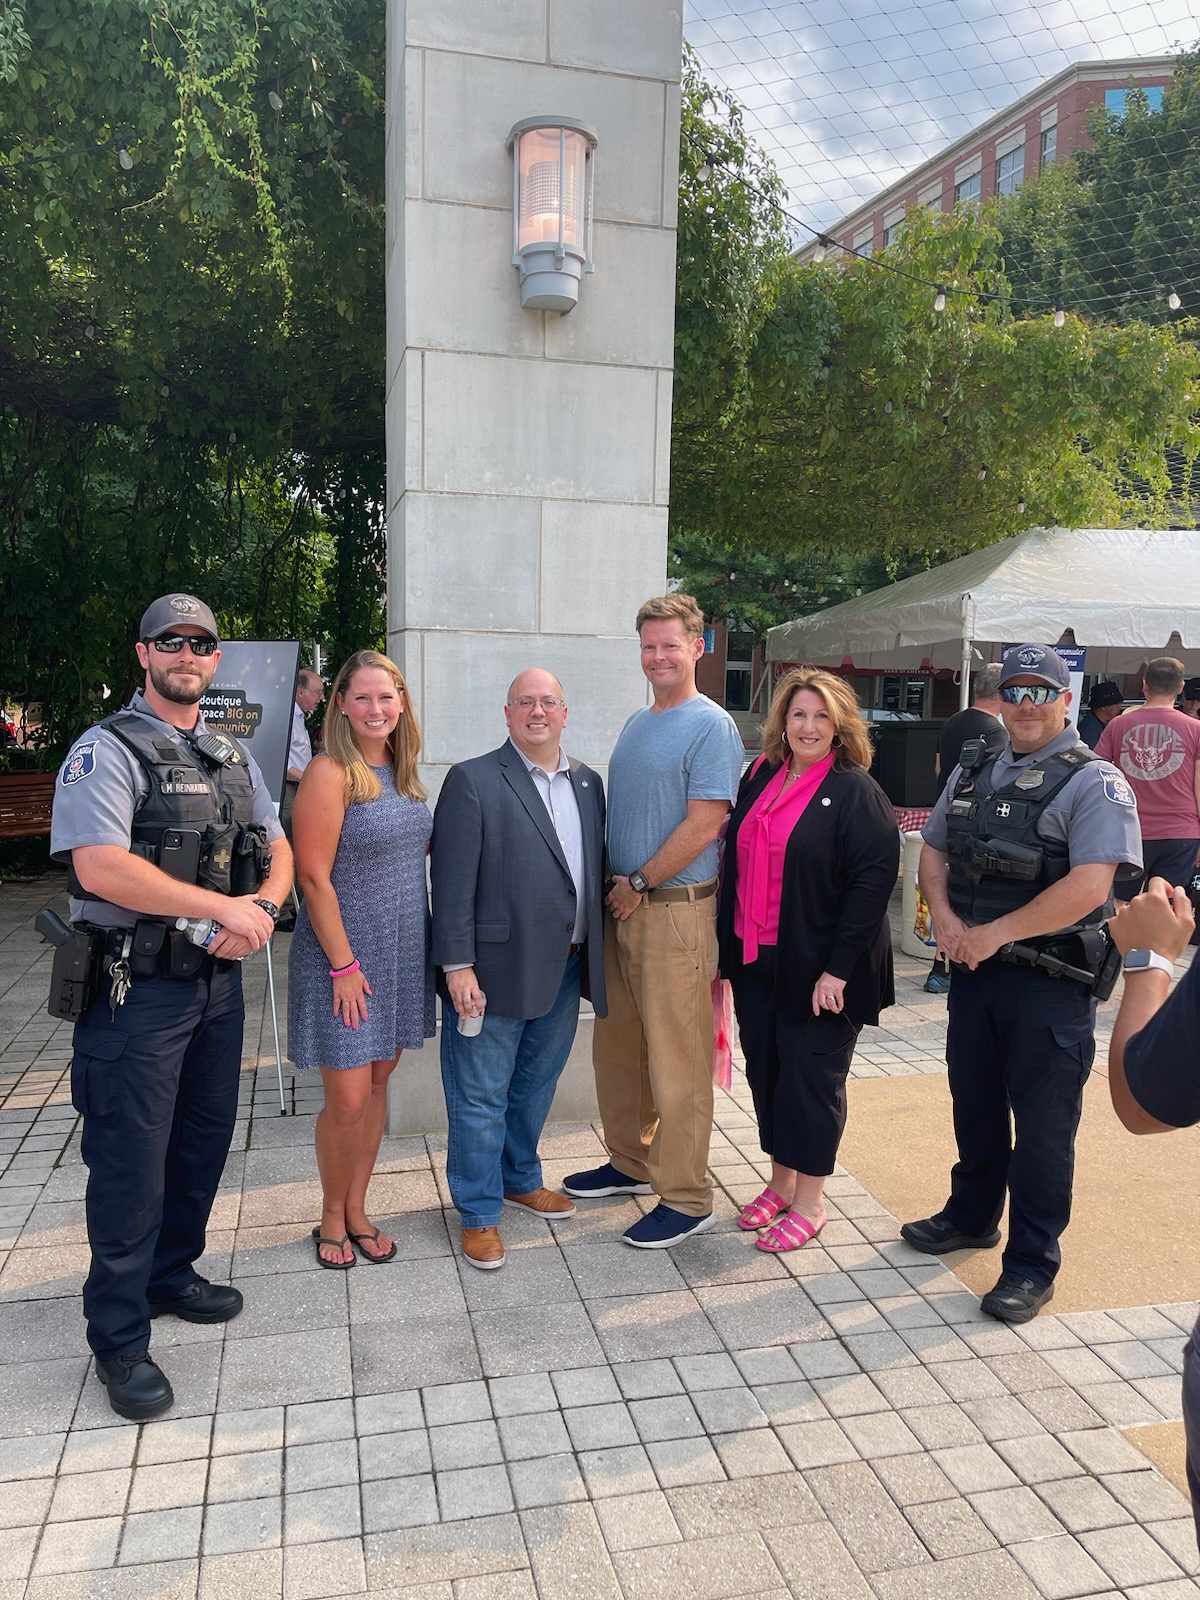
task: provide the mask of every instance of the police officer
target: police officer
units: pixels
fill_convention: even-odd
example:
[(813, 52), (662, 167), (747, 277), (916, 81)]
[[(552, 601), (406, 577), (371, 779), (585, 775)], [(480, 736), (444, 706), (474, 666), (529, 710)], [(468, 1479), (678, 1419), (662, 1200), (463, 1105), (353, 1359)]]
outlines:
[[(230, 1143), (237, 1106), (244, 1013), (239, 960), (268, 941), (291, 882), (291, 857), (257, 764), (230, 739), (207, 730), (197, 708), (220, 658), (218, 626), (209, 607), (191, 595), (171, 594), (154, 601), (142, 617), (136, 651), (146, 682), (127, 707), (89, 729), (71, 749), (56, 780), (51, 854), (68, 865), (72, 923), (91, 944), (94, 998), (77, 1019), (71, 1073), (73, 1103), (83, 1118), (82, 1152), (89, 1174), (85, 1206), (92, 1265), (82, 1293), (88, 1340), (114, 1412), (133, 1421), (155, 1416), (173, 1404), (171, 1383), (149, 1356), (150, 1318), (167, 1312), (202, 1324), (228, 1320), (242, 1309), (239, 1291), (200, 1279), (193, 1266), (204, 1250), (206, 1225)], [(205, 951), (175, 927), (176, 918), (216, 921), (221, 928)]]
[[(999, 751), (969, 742), (925, 828), (919, 875), (941, 945), (956, 967), (950, 992), (947, 1060), (958, 1154), (947, 1202), (936, 1215), (902, 1226), (902, 1237), (930, 1255), (995, 1245), (1007, 1188), (1010, 1231), (999, 1281), (982, 1299), (982, 1311), (1008, 1323), (1026, 1323), (1050, 1299), (1061, 1256), (1058, 1241), (1070, 1217), (1075, 1135), (1094, 1051), (1095, 992), (1114, 981), (1119, 961), (1101, 925), (1113, 913), (1113, 875), (1140, 872), (1141, 848), (1134, 795), (1121, 773), (1089, 752), (1067, 720), (1070, 677), (1061, 656), (1041, 645), (1019, 645), (1005, 653), (1000, 680), (1001, 715), (1008, 737)], [(1009, 1107), (1015, 1124), (1015, 1141), (1010, 1138)]]

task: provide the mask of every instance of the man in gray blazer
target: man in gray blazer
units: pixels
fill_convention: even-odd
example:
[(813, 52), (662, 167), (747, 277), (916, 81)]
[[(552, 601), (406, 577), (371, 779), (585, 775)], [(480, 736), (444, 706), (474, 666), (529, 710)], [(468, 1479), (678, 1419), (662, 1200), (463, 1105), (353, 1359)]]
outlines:
[(499, 1269), (506, 1258), (498, 1227), (503, 1203), (554, 1220), (575, 1213), (571, 1200), (544, 1187), (537, 1145), (575, 1035), (581, 994), (605, 1015), (602, 906), (605, 805), (601, 779), (591, 768), (568, 759), (560, 746), (568, 712), (561, 683), (549, 672), (531, 668), (513, 679), (504, 712), (510, 739), (498, 749), (450, 768), (436, 806), (432, 847), (433, 958), (443, 999), (441, 1062), (448, 1117), (448, 1183), (462, 1220), (463, 1257), (479, 1269)]

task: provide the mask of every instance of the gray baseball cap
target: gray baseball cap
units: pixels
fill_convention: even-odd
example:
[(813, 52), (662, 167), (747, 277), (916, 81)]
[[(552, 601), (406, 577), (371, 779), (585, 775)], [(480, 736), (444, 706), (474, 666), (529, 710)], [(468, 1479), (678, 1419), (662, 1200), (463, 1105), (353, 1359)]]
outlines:
[(999, 688), (1019, 677), (1030, 677), (1060, 690), (1068, 690), (1070, 686), (1070, 676), (1066, 664), (1060, 655), (1051, 647), (1034, 644), (1024, 644), (1011, 647), (1003, 656)]
[(139, 640), (155, 639), (184, 625), (200, 627), (219, 643), (220, 635), (215, 618), (210, 608), (196, 597), (183, 593), (172, 593), (155, 600), (143, 614), (139, 627)]

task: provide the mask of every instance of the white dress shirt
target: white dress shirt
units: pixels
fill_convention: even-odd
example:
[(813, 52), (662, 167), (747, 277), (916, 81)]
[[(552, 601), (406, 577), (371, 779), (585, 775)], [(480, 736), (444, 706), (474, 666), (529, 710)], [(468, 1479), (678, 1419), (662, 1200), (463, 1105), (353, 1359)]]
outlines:
[(312, 746), (302, 710), (298, 704), (294, 704), (290, 739), (287, 762), (287, 770), (302, 773), (313, 758)]
[(560, 749), (558, 765), (552, 774), (530, 759), (510, 739), (510, 743), (523, 762), (549, 814), (568, 866), (576, 892), (576, 914), (571, 943), (582, 944), (586, 925), (586, 904), (582, 828), (577, 799), (570, 776), (570, 765), (566, 754)]

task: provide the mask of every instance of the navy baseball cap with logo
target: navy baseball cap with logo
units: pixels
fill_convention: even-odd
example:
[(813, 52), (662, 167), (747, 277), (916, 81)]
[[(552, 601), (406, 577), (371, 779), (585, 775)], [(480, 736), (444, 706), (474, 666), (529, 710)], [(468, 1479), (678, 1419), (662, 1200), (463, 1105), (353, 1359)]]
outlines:
[(1064, 659), (1051, 647), (1034, 644), (1024, 644), (1011, 647), (1003, 656), (999, 688), (1019, 677), (1029, 677), (1060, 690), (1068, 690), (1070, 686), (1070, 675)]
[(182, 593), (174, 593), (156, 599), (143, 614), (140, 624), (138, 637), (142, 640), (153, 640), (184, 625), (200, 627), (219, 643), (220, 635), (214, 615), (206, 604), (194, 596)]

